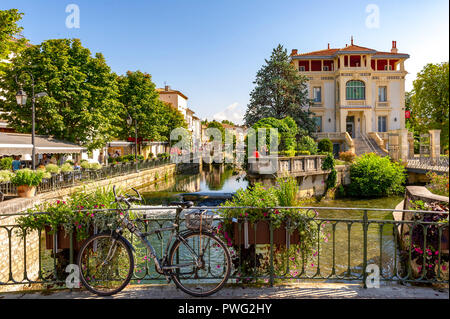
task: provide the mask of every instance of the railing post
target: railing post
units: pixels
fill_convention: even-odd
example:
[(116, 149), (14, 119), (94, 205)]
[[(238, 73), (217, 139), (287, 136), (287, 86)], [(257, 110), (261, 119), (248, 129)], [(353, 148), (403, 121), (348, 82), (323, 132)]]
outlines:
[(367, 248), (368, 222), (368, 215), (367, 210), (364, 210), (363, 217), (363, 288), (367, 288), (366, 282), (367, 276), (366, 267), (367, 269)]
[[(273, 287), (274, 283), (274, 258), (273, 253), (274, 255), (273, 242), (273, 229), (272, 220), (270, 220), (270, 225), (269, 223), (270, 229), (270, 276), (269, 283), (270, 287)], [(255, 247), (256, 249), (256, 244)]]

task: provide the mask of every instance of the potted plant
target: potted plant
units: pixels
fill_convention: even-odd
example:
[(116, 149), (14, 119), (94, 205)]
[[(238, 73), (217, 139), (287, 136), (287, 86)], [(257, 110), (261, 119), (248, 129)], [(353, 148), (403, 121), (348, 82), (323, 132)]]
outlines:
[(37, 171), (33, 171), (29, 169), (23, 169), (16, 171), (15, 175), (11, 178), (11, 182), (13, 185), (17, 185), (17, 190), (19, 197), (25, 197), (29, 198), (34, 196), (36, 191), (36, 186), (42, 181), (43, 175), (42, 173)]

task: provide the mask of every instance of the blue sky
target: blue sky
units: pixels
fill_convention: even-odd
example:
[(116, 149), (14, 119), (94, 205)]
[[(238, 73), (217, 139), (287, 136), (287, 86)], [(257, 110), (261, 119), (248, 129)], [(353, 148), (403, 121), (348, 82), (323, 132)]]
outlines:
[[(80, 38), (85, 46), (93, 53), (102, 51), (113, 71), (122, 74), (129, 70), (140, 70), (150, 73), (157, 86), (162, 87), (166, 81), (172, 88), (180, 90), (189, 97), (189, 105), (200, 118), (227, 117), (237, 122), (245, 110), (256, 73), (276, 45), (281, 42), (289, 52), (294, 48), (302, 52), (325, 49), (329, 42), (331, 47), (344, 47), (353, 34), (355, 44), (383, 51), (391, 50), (391, 40), (396, 40), (399, 52), (409, 53), (411, 57), (404, 66), (411, 73), (407, 77), (406, 87), (408, 91), (417, 72), (427, 63), (449, 61), (449, 5), (447, 0), (419, 1), (370, 1), (345, 0), (341, 1), (261, 0), (210, 0), (206, 1), (186, 0), (130, 1), (114, 0), (0, 0), (0, 9), (17, 8), (25, 14), (21, 24), (24, 28), (24, 34), (34, 45), (51, 38)], [(65, 11), (67, 4), (78, 4), (80, 11), (80, 29), (67, 29), (65, 22), (68, 15)], [(374, 28), (367, 26), (366, 21), (372, 12), (365, 12), (369, 4), (375, 4), (379, 9), (379, 26)]]

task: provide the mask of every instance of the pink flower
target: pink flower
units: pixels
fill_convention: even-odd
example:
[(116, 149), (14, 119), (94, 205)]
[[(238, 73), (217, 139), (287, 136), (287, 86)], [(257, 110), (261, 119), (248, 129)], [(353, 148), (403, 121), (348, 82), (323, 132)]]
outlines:
[(445, 270), (443, 271), (447, 270), (447, 267), (445, 265), (442, 265), (442, 270)]
[(219, 268), (222, 266), (218, 265), (215, 267), (219, 269)]
[(312, 262), (311, 267), (314, 267), (314, 263), (313, 264)]
[(274, 211), (275, 214), (279, 214), (279, 211), (277, 210)]

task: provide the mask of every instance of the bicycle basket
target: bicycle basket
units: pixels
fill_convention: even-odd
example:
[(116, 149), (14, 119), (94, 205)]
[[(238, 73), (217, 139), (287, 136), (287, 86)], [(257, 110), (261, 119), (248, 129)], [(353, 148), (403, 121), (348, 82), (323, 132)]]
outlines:
[(203, 231), (211, 231), (213, 227), (212, 225), (214, 216), (215, 215), (206, 211), (193, 211), (195, 212), (186, 213), (185, 216), (185, 224), (187, 229), (198, 231), (201, 229)]

